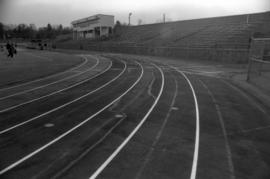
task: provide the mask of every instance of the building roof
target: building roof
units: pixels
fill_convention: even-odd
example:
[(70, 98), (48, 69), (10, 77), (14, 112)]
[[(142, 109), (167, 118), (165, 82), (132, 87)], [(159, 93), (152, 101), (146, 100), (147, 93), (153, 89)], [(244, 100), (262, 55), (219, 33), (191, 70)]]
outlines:
[(74, 24), (85, 22), (88, 21), (96, 20), (100, 19), (100, 17), (104, 16), (108, 16), (115, 17), (112, 15), (98, 14), (84, 18), (79, 19), (71, 22), (71, 24), (75, 25)]

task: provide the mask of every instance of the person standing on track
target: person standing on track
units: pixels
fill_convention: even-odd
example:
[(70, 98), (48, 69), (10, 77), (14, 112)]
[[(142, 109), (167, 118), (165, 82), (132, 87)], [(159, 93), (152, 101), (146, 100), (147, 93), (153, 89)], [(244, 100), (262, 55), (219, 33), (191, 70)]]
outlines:
[(7, 58), (8, 57), (14, 58), (13, 57), (14, 49), (15, 49), (12, 45), (11, 43), (7, 42), (6, 47), (8, 54)]

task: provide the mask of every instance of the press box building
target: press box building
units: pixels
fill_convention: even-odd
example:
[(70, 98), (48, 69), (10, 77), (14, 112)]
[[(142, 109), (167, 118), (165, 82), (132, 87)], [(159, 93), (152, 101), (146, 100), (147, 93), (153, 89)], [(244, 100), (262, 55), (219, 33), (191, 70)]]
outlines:
[(110, 15), (98, 14), (93, 16), (92, 16), (73, 21), (71, 23), (73, 27), (73, 39), (92, 38), (96, 38), (106, 36), (106, 37), (112, 34), (112, 30), (114, 25), (114, 16)]

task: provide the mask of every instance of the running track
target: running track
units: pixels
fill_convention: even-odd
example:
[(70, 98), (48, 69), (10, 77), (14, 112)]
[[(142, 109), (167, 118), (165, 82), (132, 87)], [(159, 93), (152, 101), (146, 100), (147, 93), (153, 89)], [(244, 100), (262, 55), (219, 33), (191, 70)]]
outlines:
[(267, 108), (245, 93), (225, 80), (196, 74), (188, 71), (182, 66), (171, 65), (152, 59), (112, 54), (103, 56), (99, 55), (81, 54), (85, 61), (80, 65), (64, 72), (14, 86), (0, 88), (0, 178), (137, 178), (207, 178), (222, 178), (226, 179), (245, 178), (269, 178), (270, 154), (270, 122)]

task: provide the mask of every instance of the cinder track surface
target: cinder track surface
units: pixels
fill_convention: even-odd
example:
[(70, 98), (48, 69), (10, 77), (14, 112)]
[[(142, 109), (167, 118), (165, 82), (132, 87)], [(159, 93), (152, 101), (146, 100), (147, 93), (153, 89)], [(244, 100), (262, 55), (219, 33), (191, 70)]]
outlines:
[(270, 122), (268, 109), (258, 103), (252, 98), (225, 80), (194, 73), (193, 69), (183, 71), (183, 66), (171, 65), (163, 61), (157, 61), (153, 58), (147, 58), (135, 56), (108, 54), (104, 56), (87, 54), (79, 55), (85, 59), (84, 64), (70, 71), (36, 81), (23, 83), (3, 88), (0, 92), (0, 172), (1, 178), (135, 178), (194, 178), (222, 178), (226, 179), (243, 178), (269, 178), (270, 153), (269, 130)]

